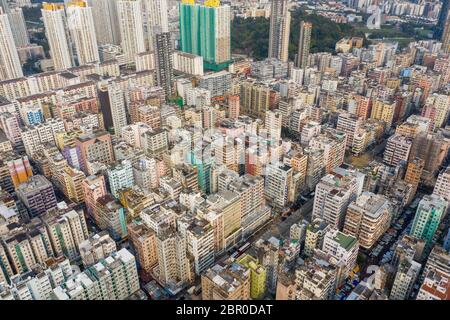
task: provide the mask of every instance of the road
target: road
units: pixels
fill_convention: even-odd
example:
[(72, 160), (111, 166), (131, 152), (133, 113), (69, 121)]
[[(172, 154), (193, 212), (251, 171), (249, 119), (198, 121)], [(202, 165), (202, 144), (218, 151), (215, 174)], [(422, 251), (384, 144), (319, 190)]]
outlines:
[(311, 220), (311, 215), (313, 207), (314, 198), (309, 200), (287, 218), (286, 220), (282, 221), (278, 218), (278, 219), (272, 221), (272, 223), (267, 226), (268, 230), (265, 231), (260, 237), (266, 240), (272, 237), (280, 238), (282, 237), (286, 237), (289, 235), (290, 227), (294, 224), (299, 222), (304, 219)]

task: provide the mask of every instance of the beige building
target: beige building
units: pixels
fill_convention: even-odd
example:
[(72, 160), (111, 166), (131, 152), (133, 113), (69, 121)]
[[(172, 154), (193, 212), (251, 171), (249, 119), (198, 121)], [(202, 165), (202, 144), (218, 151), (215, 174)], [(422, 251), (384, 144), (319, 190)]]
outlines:
[(344, 232), (354, 236), (358, 239), (360, 246), (366, 249), (371, 248), (379, 238), (381, 236), (386, 232), (389, 227), (392, 214), (389, 201), (385, 196), (371, 193), (372, 192), (364, 192), (354, 201), (348, 206), (344, 227)]
[(127, 225), (128, 231), (128, 236), (130, 240), (134, 250), (136, 258), (140, 266), (145, 272), (150, 272), (157, 265), (158, 261), (158, 255), (156, 242), (156, 233), (142, 223), (134, 221)]
[(201, 275), (202, 297), (203, 300), (250, 300), (250, 270), (240, 265), (228, 265), (224, 266), (216, 265)]

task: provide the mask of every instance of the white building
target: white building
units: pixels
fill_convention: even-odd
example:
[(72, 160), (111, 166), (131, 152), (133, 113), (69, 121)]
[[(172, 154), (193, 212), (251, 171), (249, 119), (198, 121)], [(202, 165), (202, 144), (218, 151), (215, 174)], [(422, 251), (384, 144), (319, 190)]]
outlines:
[(173, 55), (173, 66), (174, 70), (191, 75), (198, 76), (204, 76), (203, 61), (203, 57), (192, 54), (179, 51), (175, 51)]
[(110, 185), (111, 192), (117, 199), (119, 196), (119, 191), (123, 189), (132, 187), (134, 184), (134, 179), (133, 174), (132, 165), (130, 160), (123, 160), (123, 161), (115, 165), (108, 168), (107, 172)]
[(418, 277), (419, 273), (421, 269), (421, 264), (415, 261), (411, 260), (404, 260), (399, 266), (395, 278), (391, 292), (389, 298), (391, 300), (408, 300), (411, 294), (414, 285)]
[(275, 164), (270, 164), (266, 166), (265, 189), (265, 195), (271, 204), (277, 207), (282, 208), (286, 206), (288, 202), (289, 187), (291, 183), (293, 171), (291, 167), (285, 165)]
[(16, 46), (17, 47), (21, 47), (28, 46), (30, 43), (28, 32), (26, 26), (24, 17), (23, 12), (21, 8), (11, 8), (8, 13), (8, 17)]
[(402, 161), (407, 162), (410, 152), (412, 145), (412, 140), (409, 138), (402, 135), (395, 134), (390, 137), (387, 141), (386, 147), (383, 158), (383, 162), (391, 166), (397, 166)]
[(449, 203), (450, 201), (450, 167), (447, 167), (445, 171), (441, 172), (438, 177), (433, 191), (433, 194), (440, 196), (447, 200)]
[(86, 2), (72, 2), (68, 4), (67, 11), (68, 27), (73, 41), (75, 45), (78, 62), (81, 65), (98, 62), (100, 61), (96, 35), (95, 32), (94, 21), (91, 7), (87, 7)]
[(92, 7), (96, 36), (99, 45), (120, 45), (120, 29), (118, 21), (117, 4), (117, 0), (88, 0), (89, 7)]
[(281, 112), (277, 111), (270, 111), (270, 110), (266, 112), (264, 125), (266, 130), (267, 130), (268, 135), (276, 141), (278, 142), (281, 138), (282, 116)]
[(120, 28), (121, 40), (123, 50), (128, 62), (134, 62), (136, 54), (146, 51), (145, 46), (142, 13), (142, 4), (141, 0), (117, 0), (118, 20)]
[(339, 283), (349, 276), (350, 273), (356, 265), (359, 248), (358, 240), (354, 236), (348, 235), (342, 232), (335, 229), (332, 229), (326, 233), (324, 238), (322, 250), (326, 253), (331, 255), (336, 258), (339, 264), (344, 266), (344, 271), (342, 275), (342, 279), (338, 279), (338, 283)]
[(127, 116), (126, 112), (125, 99), (123, 91), (119, 85), (113, 82), (108, 85), (108, 94), (109, 100), (114, 129), (115, 136), (120, 136), (122, 130), (127, 124)]
[(209, 90), (197, 87), (196, 88), (188, 89), (186, 92), (186, 104), (189, 106), (195, 106), (200, 108), (207, 107), (211, 106), (211, 94)]
[(135, 258), (127, 249), (121, 249), (100, 262), (90, 267), (82, 273), (69, 279), (62, 285), (55, 288), (52, 294), (52, 298), (58, 300), (124, 300), (134, 293), (139, 290), (139, 282)]
[(99, 262), (102, 259), (106, 258), (114, 252), (117, 251), (116, 243), (109, 235), (106, 231), (93, 235), (79, 244), (79, 249), (82, 261), (84, 266), (88, 267)]
[(168, 0), (144, 0), (144, 2), (148, 32), (149, 51), (153, 49), (154, 36), (159, 33), (169, 32), (168, 11)]
[(336, 170), (322, 178), (316, 186), (312, 219), (318, 218), (322, 218), (331, 226), (338, 229), (341, 228), (344, 222), (345, 213), (350, 202), (354, 200), (362, 191), (364, 176), (358, 172), (337, 168)]
[(421, 286), (416, 299), (419, 300), (450, 300), (450, 280), (449, 275), (436, 270), (434, 270), (429, 272), (426, 276), (424, 281)]
[(74, 65), (68, 28), (64, 6), (63, 4), (45, 3), (44, 2), (41, 10), (44, 23), (47, 40), (48, 39), (50, 50), (50, 55), (53, 61), (55, 70), (64, 70), (70, 68)]
[(22, 77), (23, 75), (19, 58), (14, 40), (13, 33), (9, 22), (8, 15), (2, 12), (4, 11), (0, 7), (0, 81), (12, 79)]

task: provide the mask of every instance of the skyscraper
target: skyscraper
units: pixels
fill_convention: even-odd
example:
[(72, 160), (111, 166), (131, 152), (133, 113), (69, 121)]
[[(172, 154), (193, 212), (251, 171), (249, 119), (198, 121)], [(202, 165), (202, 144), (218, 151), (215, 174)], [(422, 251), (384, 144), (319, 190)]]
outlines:
[(420, 202), (417, 209), (410, 234), (415, 237), (426, 241), (426, 244), (429, 248), (432, 244), (434, 235), (447, 209), (448, 204), (445, 199), (439, 196), (435, 195), (425, 195)]
[(440, 38), (443, 34), (444, 29), (446, 24), (450, 8), (450, 0), (443, 0), (438, 21), (437, 26), (435, 33), (436, 38)]
[(424, 162), (421, 158), (417, 158), (410, 160), (408, 163), (407, 169), (404, 180), (408, 183), (412, 185), (413, 185), (413, 194), (415, 194), (417, 190), (420, 180), (424, 166)]
[(29, 178), (27, 182), (20, 184), (17, 190), (17, 196), (27, 208), (29, 213), (30, 217), (34, 217), (44, 213), (48, 210), (56, 207), (56, 198), (53, 186), (44, 176), (40, 175), (36, 175)]
[(128, 160), (123, 160), (123, 161), (115, 164), (109, 167), (107, 171), (108, 178), (112, 195), (117, 198), (119, 198), (119, 191), (133, 186), (134, 182), (132, 166), (131, 162)]
[(144, 31), (142, 17), (142, 5), (141, 0), (119, 0), (117, 3), (117, 7), (122, 45), (123, 50), (128, 62), (134, 62), (136, 54), (146, 51), (145, 50)]
[(10, 9), (8, 3), (8, 1), (6, 0), (0, 0), (0, 7), (2, 8), (4, 13), (8, 13)]
[(108, 44), (120, 45), (121, 40), (117, 5), (118, 0), (88, 0), (89, 6), (92, 7), (92, 13), (93, 13), (96, 36), (98, 43), (103, 45)]
[(158, 86), (162, 87), (165, 93), (166, 97), (171, 97), (174, 93), (174, 85), (173, 62), (173, 51), (169, 32), (164, 33), (160, 33), (155, 36), (154, 49), (155, 47), (155, 63), (157, 79)]
[(449, 53), (450, 53), (450, 13), (449, 15), (450, 9), (449, 0), (445, 0), (442, 9), (441, 14), (438, 25), (442, 27), (442, 37), (441, 39), (444, 52)]
[(288, 54), (289, 40), (290, 26), (291, 16), (288, 7), (288, 0), (272, 0), (271, 9), (270, 27), (269, 42), (269, 48), (268, 57), (278, 59), (284, 62), (288, 62)]
[(153, 50), (154, 38), (156, 34), (161, 33), (169, 32), (168, 17), (168, 13), (167, 0), (144, 0), (144, 3), (146, 11), (147, 19), (148, 37), (150, 50)]
[(68, 26), (70, 33), (75, 45), (79, 65), (84, 65), (90, 63), (99, 62), (99, 55), (92, 11), (93, 8), (87, 7), (87, 2), (75, 1), (73, 2), (69, 2), (67, 6), (67, 12)]
[(55, 70), (62, 70), (70, 68), (74, 65), (73, 61), (71, 45), (67, 27), (67, 22), (65, 14), (64, 5), (55, 3), (46, 3), (44, 2), (41, 10), (44, 22), (45, 30), (50, 49), (50, 55), (53, 61)]
[(26, 46), (30, 44), (29, 38), (22, 9), (20, 8), (9, 9), (8, 15), (15, 43), (17, 47)]
[(310, 51), (311, 39), (312, 24), (308, 22), (301, 21), (300, 26), (300, 31), (298, 47), (298, 51), (296, 59), (295, 64), (297, 68), (303, 68), (307, 67), (308, 63), (308, 59)]
[(231, 59), (231, 35), (230, 37), (231, 28), (230, 24), (231, 18), (231, 13), (229, 5), (220, 5), (220, 0), (207, 0), (202, 4), (195, 4), (193, 0), (182, 0), (179, 6), (180, 18), (180, 25), (181, 47), (182, 51), (202, 56), (204, 60), (204, 68), (218, 71), (227, 67)]
[(109, 105), (111, 113), (112, 119), (112, 124), (114, 129), (114, 133), (116, 136), (120, 136), (123, 127), (127, 126), (127, 121), (125, 101), (124, 93), (120, 86), (114, 82), (108, 85), (108, 91)]
[(13, 35), (7, 14), (6, 15), (1, 7), (0, 10), (0, 81), (5, 80), (16, 78), (23, 76), (20, 62), (14, 41)]

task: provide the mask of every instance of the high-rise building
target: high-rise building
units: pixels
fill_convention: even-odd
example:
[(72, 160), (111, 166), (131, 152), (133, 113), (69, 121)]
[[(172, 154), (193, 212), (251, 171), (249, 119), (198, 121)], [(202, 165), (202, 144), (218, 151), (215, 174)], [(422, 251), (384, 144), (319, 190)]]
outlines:
[(204, 76), (203, 58), (204, 57), (200, 56), (180, 51), (175, 51), (173, 55), (174, 65), (174, 69), (178, 71), (189, 75), (200, 76)]
[(106, 231), (102, 231), (102, 232), (94, 234), (80, 243), (79, 244), (79, 249), (82, 262), (85, 268), (95, 264), (111, 255), (112, 253), (117, 251), (117, 246), (115, 242), (109, 235)]
[(121, 41), (123, 51), (127, 62), (130, 63), (134, 62), (136, 55), (145, 51), (145, 46), (142, 10), (142, 4), (141, 0), (118, 0), (117, 2), (118, 22), (120, 27)]
[(10, 8), (7, 0), (0, 0), (0, 8), (4, 9), (3, 10), (3, 12), (8, 13), (10, 10)]
[(135, 257), (125, 248), (113, 253), (105, 259), (88, 268), (83, 272), (69, 279), (64, 283), (54, 289), (51, 296), (55, 300), (122, 300), (126, 299), (140, 289)]
[(257, 117), (261, 119), (265, 117), (265, 112), (269, 110), (270, 98), (270, 94), (271, 92), (270, 87), (264, 84), (256, 82), (249, 80), (243, 81), (240, 85), (240, 98), (241, 112), (247, 115)]
[(378, 100), (374, 100), (373, 103), (370, 118), (384, 121), (386, 125), (386, 128), (389, 129), (392, 125), (394, 118), (395, 109), (396, 105), (395, 102), (386, 101)]
[(309, 142), (310, 147), (318, 148), (323, 150), (323, 156), (326, 172), (330, 173), (344, 163), (344, 159), (346, 146), (346, 133), (330, 128), (328, 128), (324, 133), (317, 136), (313, 136)]
[(16, 147), (22, 144), (21, 132), (19, 124), (19, 120), (14, 114), (7, 112), (3, 112), (5, 113), (0, 114), (0, 126), (7, 138), (11, 143), (13, 147)]
[(20, 184), (28, 181), (33, 174), (31, 164), (30, 166), (29, 160), (27, 156), (22, 157), (16, 156), (18, 157), (11, 158), (7, 163), (9, 174), (11, 178), (14, 188), (18, 188)]
[(427, 133), (419, 133), (414, 139), (410, 151), (409, 159), (419, 158), (424, 160), (424, 169), (422, 175), (422, 179), (426, 184), (433, 185), (435, 174), (437, 174), (440, 167), (443, 163), (448, 150), (448, 144), (445, 137), (443, 136), (441, 132), (435, 134)]
[(404, 180), (413, 186), (412, 194), (416, 195), (415, 194), (417, 190), (423, 170), (424, 166), (424, 161), (421, 159), (417, 158), (408, 162), (408, 165)]
[(447, 201), (443, 198), (439, 196), (433, 194), (431, 195), (425, 195), (419, 203), (417, 208), (412, 227), (412, 228), (409, 234), (419, 239), (426, 241), (427, 248), (432, 246), (433, 242), (433, 238), (440, 223), (443, 216), (445, 215), (448, 205)]
[(10, 278), (13, 274), (12, 268), (7, 256), (4, 248), (0, 244), (0, 283), (8, 283), (10, 282)]
[(120, 45), (121, 40), (120, 31), (119, 21), (117, 12), (118, 8), (117, 4), (118, 0), (88, 0), (89, 6), (92, 7), (96, 36), (99, 45), (105, 45), (109, 44)]
[(410, 153), (412, 145), (412, 139), (401, 135), (394, 134), (388, 139), (384, 153), (383, 158), (383, 162), (386, 164), (394, 167), (398, 165), (403, 161), (403, 162), (407, 163)]
[(300, 32), (298, 46), (298, 52), (296, 58), (295, 67), (305, 69), (308, 65), (308, 60), (310, 51), (311, 41), (312, 24), (310, 22), (300, 21)]
[(228, 101), (228, 117), (232, 119), (236, 119), (239, 117), (240, 111), (240, 97), (237, 95), (232, 95), (234, 96), (229, 96)]
[(203, 273), (201, 277), (202, 295), (202, 300), (249, 300), (251, 295), (251, 270), (239, 264), (234, 264), (222, 266), (217, 264)]
[(347, 138), (346, 143), (346, 148), (351, 149), (353, 145), (354, 138), (359, 128), (362, 126), (363, 122), (362, 118), (350, 113), (344, 112), (346, 113), (340, 113), (338, 117), (337, 128), (337, 130), (346, 133)]
[(136, 220), (129, 223), (127, 227), (128, 229), (128, 235), (134, 251), (136, 257), (141, 268), (146, 272), (151, 272), (154, 267), (158, 264), (158, 259), (156, 241), (156, 233), (141, 222)]
[(22, 202), (28, 210), (30, 216), (33, 217), (40, 215), (51, 209), (57, 207), (56, 198), (53, 186), (44, 176), (36, 175), (29, 178), (27, 182), (20, 184), (16, 191), (18, 197)]
[(238, 258), (236, 262), (246, 268), (250, 269), (250, 295), (252, 299), (260, 299), (264, 296), (266, 289), (266, 269), (263, 265), (259, 263), (257, 259), (250, 255), (245, 254)]
[(76, 54), (79, 65), (83, 65), (91, 63), (100, 62), (97, 40), (95, 32), (94, 21), (91, 7), (88, 7), (86, 2), (77, 1), (67, 3), (66, 13), (67, 13), (68, 28), (75, 46)]
[(450, 53), (450, 7), (449, 2), (448, 0), (444, 1), (444, 2), (438, 24), (439, 26), (443, 26), (443, 30), (441, 39), (444, 52), (446, 53)]
[(359, 244), (357, 239), (353, 236), (349, 235), (335, 229), (332, 229), (326, 233), (323, 242), (322, 251), (332, 256), (338, 260), (337, 264), (345, 265), (343, 272), (337, 279), (337, 283), (342, 284), (356, 265), (359, 248)]
[(288, 0), (272, 0), (271, 5), (270, 29), (269, 38), (269, 48), (268, 57), (278, 59), (284, 62), (288, 62), (289, 46), (289, 42), (290, 26), (291, 16), (288, 5), (289, 5)]
[(437, 179), (435, 186), (433, 190), (433, 194), (442, 197), (448, 202), (450, 202), (450, 167), (447, 167), (444, 171), (440, 173)]
[[(105, 179), (103, 175), (99, 175), (97, 176), (93, 175), (85, 178), (82, 183), (84, 198), (88, 214), (92, 216), (95, 214), (95, 204), (98, 199), (106, 195), (107, 193)], [(99, 219), (94, 216), (94, 220), (96, 221)]]
[(156, 34), (169, 32), (168, 11), (168, 5), (166, 0), (144, 0), (145, 12), (147, 17), (146, 24), (147, 22), (149, 49), (151, 52), (153, 48), (154, 38)]
[(312, 223), (307, 226), (306, 230), (304, 250), (304, 254), (308, 256), (312, 256), (315, 249), (321, 249), (323, 246), (323, 242), (325, 235), (330, 229), (329, 225), (322, 219), (317, 218), (312, 221)]
[(28, 32), (26, 27), (25, 20), (22, 9), (18, 7), (10, 9), (8, 13), (8, 17), (16, 46), (17, 47), (21, 47), (28, 46), (30, 43)]
[(266, 167), (265, 188), (265, 196), (273, 206), (275, 206), (280, 209), (284, 208), (288, 204), (289, 200), (289, 190), (292, 180), (293, 171), (292, 168), (286, 165), (276, 164), (270, 164)]
[(132, 187), (134, 185), (134, 181), (132, 165), (130, 160), (122, 160), (122, 161), (113, 165), (109, 167), (107, 171), (108, 179), (110, 185), (111, 193), (117, 198), (119, 198), (119, 191), (128, 188)]
[(329, 265), (324, 264), (324, 265), (317, 264), (311, 260), (306, 264), (295, 270), (296, 278), (296, 300), (330, 300), (334, 295), (336, 279), (336, 270)]
[(55, 259), (50, 259), (46, 265), (39, 265), (33, 266), (33, 269), (23, 275), (18, 275), (11, 279), (11, 282), (9, 286), (4, 286), (0, 295), (2, 300), (51, 300), (51, 294), (53, 289), (57, 286), (61, 285), (66, 279), (72, 275), (72, 270), (69, 260), (63, 257), (59, 257)]
[(55, 256), (59, 256), (63, 255), (72, 261), (80, 257), (79, 249), (79, 245), (88, 238), (88, 230), (83, 210), (76, 211), (72, 210), (67, 211), (66, 209), (61, 210), (58, 208), (46, 212), (42, 217), (42, 219), (46, 227)]
[(81, 135), (75, 139), (75, 144), (80, 152), (81, 162), (81, 170), (87, 173), (92, 174), (90, 167), (90, 162), (97, 161), (105, 165), (110, 164), (114, 162), (114, 155), (111, 140), (111, 136), (109, 133), (99, 130), (101, 131), (94, 131), (93, 133)]
[(425, 267), (424, 271), (423, 271), (425, 275), (432, 271), (438, 271), (450, 276), (450, 252), (446, 251), (443, 247), (436, 245), (432, 250), (428, 257)]
[(194, 219), (191, 224), (187, 228), (186, 232), (187, 240), (187, 248), (188, 252), (192, 255), (194, 264), (195, 274), (200, 275), (204, 271), (213, 265), (214, 261), (215, 254), (214, 231), (212, 226), (207, 220), (203, 219)]
[(384, 196), (368, 192), (364, 192), (354, 201), (348, 206), (344, 226), (344, 233), (355, 236), (358, 240), (361, 247), (368, 249), (372, 247), (379, 238), (388, 230), (390, 223), (392, 214), (389, 200)]
[(165, 224), (158, 233), (157, 238), (157, 251), (158, 259), (159, 279), (164, 285), (173, 284), (188, 284), (191, 280), (191, 271), (190, 262), (187, 255), (187, 247), (186, 238), (176, 232), (172, 226)]
[(45, 28), (46, 36), (48, 40), (50, 49), (50, 55), (53, 61), (55, 70), (64, 70), (70, 68), (74, 65), (71, 40), (69, 34), (68, 27), (68, 23), (66, 18), (64, 4), (50, 3), (44, 2), (41, 10)]
[(448, 20), (448, 16), (450, 11), (450, 0), (443, 0), (442, 2), (442, 6), (439, 15), (439, 17), (436, 30), (435, 31), (435, 37), (439, 39), (443, 36), (444, 29)]
[(111, 111), (112, 122), (114, 130), (114, 134), (117, 136), (121, 135), (122, 128), (127, 125), (127, 113), (125, 103), (125, 98), (124, 93), (120, 86), (117, 83), (113, 82), (108, 85), (108, 94), (110, 111)]
[(206, 69), (217, 71), (226, 68), (229, 64), (231, 60), (231, 10), (229, 5), (220, 5), (220, 0), (208, 0), (201, 4), (197, 4), (192, 0), (183, 0), (179, 5), (180, 21), (181, 51), (201, 56), (203, 57), (204, 67)]
[(279, 141), (281, 137), (282, 117), (282, 116), (281, 112), (277, 111), (267, 111), (265, 116), (265, 120), (264, 125), (268, 135), (269, 135), (269, 139), (274, 139), (275, 141)]
[(127, 236), (126, 220), (126, 216), (125, 209), (118, 200), (114, 198), (111, 194), (106, 194), (105, 196), (98, 198), (94, 205), (93, 209), (94, 213), (93, 215), (96, 220), (97, 225), (103, 230), (107, 230), (111, 236), (115, 241), (119, 241)]
[(8, 80), (21, 77), (23, 76), (23, 74), (19, 58), (14, 40), (13, 34), (7, 14), (0, 7), (0, 37), (1, 41), (0, 46), (0, 81), (4, 80)]
[(419, 300), (450, 300), (450, 275), (437, 271), (430, 271), (426, 276), (424, 281), (421, 286), (416, 299)]
[(169, 32), (156, 34), (154, 38), (155, 62), (155, 66), (158, 86), (162, 87), (164, 91), (167, 98), (173, 96), (174, 92), (174, 85), (173, 62), (173, 51)]
[(410, 296), (421, 269), (421, 264), (415, 261), (410, 261), (406, 260), (408, 261), (404, 261), (399, 265), (391, 291), (389, 298), (391, 300), (407, 300)]
[(337, 169), (334, 172), (329, 174), (322, 178), (316, 186), (312, 219), (319, 218), (324, 219), (332, 228), (340, 229), (344, 223), (345, 213), (350, 202), (356, 199), (362, 191), (364, 176), (356, 171), (339, 170)]

